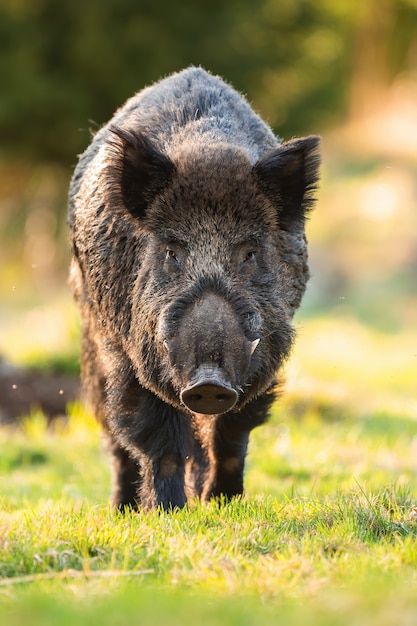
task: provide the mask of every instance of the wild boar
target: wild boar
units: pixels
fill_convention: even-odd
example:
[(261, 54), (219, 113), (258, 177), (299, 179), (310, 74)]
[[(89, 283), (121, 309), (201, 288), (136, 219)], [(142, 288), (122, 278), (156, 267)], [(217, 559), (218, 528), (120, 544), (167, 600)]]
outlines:
[(82, 379), (87, 398), (103, 426), (113, 470), (112, 504), (116, 507), (171, 508), (184, 506), (189, 498), (231, 497), (243, 492), (244, 465), (250, 430), (266, 421), (279, 372), (292, 347), (294, 336), (292, 317), (301, 300), (309, 276), (304, 221), (314, 202), (319, 175), (319, 138), (314, 135), (281, 143), (240, 94), (219, 78), (200, 68), (191, 67), (164, 79), (133, 96), (96, 135), (78, 162), (70, 187), (68, 221), (72, 235), (72, 261), (70, 281), (82, 315)]

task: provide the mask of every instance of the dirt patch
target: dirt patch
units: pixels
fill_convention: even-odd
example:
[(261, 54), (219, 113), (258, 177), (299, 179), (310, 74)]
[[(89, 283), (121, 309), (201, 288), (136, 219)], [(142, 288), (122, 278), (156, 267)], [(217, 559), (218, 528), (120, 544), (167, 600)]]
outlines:
[(43, 373), (34, 369), (17, 367), (5, 362), (0, 357), (0, 423), (12, 423), (21, 417), (29, 415), (33, 411), (39, 409), (51, 420), (59, 416), (65, 416), (67, 412), (67, 405), (78, 399), (80, 391), (80, 384), (78, 378), (58, 373)]

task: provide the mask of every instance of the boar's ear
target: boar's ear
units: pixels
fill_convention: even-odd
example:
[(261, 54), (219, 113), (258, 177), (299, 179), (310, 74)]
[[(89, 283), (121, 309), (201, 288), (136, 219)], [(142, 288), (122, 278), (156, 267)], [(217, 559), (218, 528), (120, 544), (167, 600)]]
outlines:
[(116, 158), (116, 162), (109, 165), (109, 175), (111, 182), (112, 192), (121, 193), (123, 204), (134, 217), (144, 217), (147, 207), (154, 197), (166, 187), (175, 169), (174, 163), (152, 143), (147, 136), (139, 132), (128, 130), (112, 125), (110, 130), (114, 137), (108, 141)]
[(291, 230), (304, 225), (304, 220), (315, 201), (315, 194), (319, 177), (319, 169), (320, 161), (319, 148), (320, 138), (316, 136), (309, 136), (304, 138), (294, 139), (283, 144), (258, 161), (254, 168), (262, 189), (278, 208), (278, 219), (280, 227), (284, 230)]

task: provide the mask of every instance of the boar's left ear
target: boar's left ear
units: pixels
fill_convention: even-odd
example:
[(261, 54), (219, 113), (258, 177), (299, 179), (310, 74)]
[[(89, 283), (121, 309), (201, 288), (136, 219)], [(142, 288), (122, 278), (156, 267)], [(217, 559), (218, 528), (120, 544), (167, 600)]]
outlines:
[(149, 204), (155, 196), (166, 187), (175, 169), (174, 163), (154, 145), (145, 134), (112, 125), (110, 130), (114, 137), (108, 141), (115, 158), (109, 165), (109, 173), (111, 193), (121, 193), (121, 198), (125, 207), (135, 217), (143, 217)]
[(303, 226), (305, 218), (315, 202), (315, 194), (319, 177), (320, 156), (319, 151), (320, 138), (316, 136), (309, 136), (304, 138), (295, 139), (282, 144), (257, 162), (254, 167), (255, 173), (265, 194), (277, 205), (279, 226), (283, 229), (288, 230)]

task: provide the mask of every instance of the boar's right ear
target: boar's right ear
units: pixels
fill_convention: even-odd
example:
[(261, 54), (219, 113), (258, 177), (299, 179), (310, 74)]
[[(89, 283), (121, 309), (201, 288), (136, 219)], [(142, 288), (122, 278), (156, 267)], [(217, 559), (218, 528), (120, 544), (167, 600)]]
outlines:
[(254, 169), (262, 190), (271, 199), (278, 210), (278, 220), (280, 228), (287, 230), (303, 227), (305, 218), (315, 202), (315, 194), (319, 178), (320, 155), (319, 150), (320, 139), (317, 135), (291, 140), (281, 145), (261, 159), (255, 165)]
[(110, 180), (111, 195), (120, 194), (123, 204), (132, 215), (139, 218), (143, 217), (149, 204), (167, 185), (175, 169), (174, 163), (156, 147), (145, 134), (111, 125), (110, 130), (113, 136), (108, 142), (111, 147), (115, 160), (110, 163), (108, 173)]

